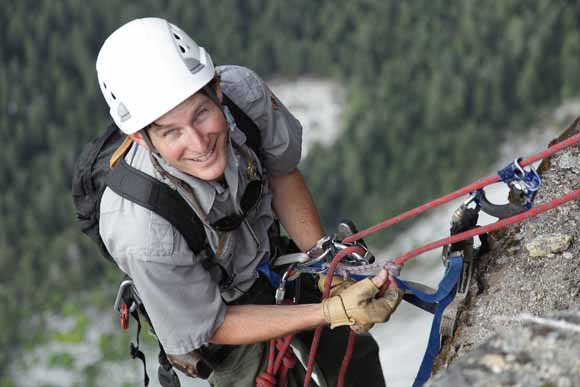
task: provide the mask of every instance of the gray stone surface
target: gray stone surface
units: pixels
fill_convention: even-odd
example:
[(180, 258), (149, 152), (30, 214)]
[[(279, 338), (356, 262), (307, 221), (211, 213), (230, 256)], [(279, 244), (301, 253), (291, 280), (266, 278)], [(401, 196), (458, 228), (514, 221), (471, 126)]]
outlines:
[[(427, 386), (580, 386), (580, 251), (578, 223), (580, 216), (580, 202), (576, 200), (492, 235), (492, 251), (478, 259), (478, 280), (473, 282), (458, 322), (456, 335), (445, 343), (436, 363), (436, 374)], [(544, 203), (580, 187), (580, 176), (572, 160), (580, 159), (580, 147), (574, 146), (555, 156), (540, 167), (544, 184), (536, 199), (536, 204)], [(575, 134), (580, 126), (578, 119), (565, 133)]]
[(481, 387), (502, 386), (557, 387), (573, 387), (580, 386), (580, 310), (554, 312), (542, 318), (526, 316), (510, 322), (522, 324), (497, 334), (473, 351), (457, 360), (455, 364), (446, 371), (437, 376), (428, 386), (435, 387), (461, 387), (466, 386)]

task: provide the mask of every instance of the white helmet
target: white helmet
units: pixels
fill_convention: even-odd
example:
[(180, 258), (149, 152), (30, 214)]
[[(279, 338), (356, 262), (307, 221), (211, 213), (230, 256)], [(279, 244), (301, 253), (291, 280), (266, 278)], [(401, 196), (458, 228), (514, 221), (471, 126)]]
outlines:
[(96, 68), (100, 88), (110, 108), (110, 114), (117, 125), (125, 134), (135, 133), (153, 122), (209, 83), (214, 76), (215, 70), (209, 54), (199, 46), (182, 30), (165, 20), (157, 18), (146, 18), (134, 20), (122, 26), (110, 35), (104, 43), (97, 57)]

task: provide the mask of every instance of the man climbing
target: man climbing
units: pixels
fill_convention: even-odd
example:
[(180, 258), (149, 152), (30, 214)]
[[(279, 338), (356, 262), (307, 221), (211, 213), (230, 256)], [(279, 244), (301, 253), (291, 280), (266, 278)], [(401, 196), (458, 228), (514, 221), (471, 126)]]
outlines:
[[(195, 372), (188, 365), (188, 355), (200, 349), (214, 369), (209, 380), (213, 386), (252, 386), (268, 360), (266, 340), (298, 332), (297, 339), (308, 343), (313, 328), (329, 324), (334, 330), (325, 329), (317, 359), (318, 365), (328, 385), (335, 385), (349, 330), (343, 326), (365, 327), (387, 320), (400, 301), (402, 291), (391, 287), (381, 299), (373, 296), (388, 277), (384, 271), (375, 277), (341, 289), (322, 302), (313, 280), (305, 279), (300, 305), (274, 305), (274, 292), (267, 264), (274, 258), (273, 231), (277, 218), (300, 250), (308, 252), (324, 235), (317, 211), (297, 165), (301, 154), (301, 126), (258, 76), (247, 68), (232, 66), (214, 67), (210, 55), (182, 30), (162, 19), (147, 18), (130, 21), (111, 34), (100, 50), (96, 64), (99, 84), (115, 124), (133, 142), (116, 154), (131, 167), (170, 186), (189, 204), (192, 218), (199, 218), (203, 225), (204, 248), (195, 253), (174, 225), (156, 213), (107, 188), (103, 194), (100, 206), (100, 234), (106, 248), (123, 272), (131, 276), (171, 364), (193, 376)], [(363, 333), (359, 337), (346, 382), (350, 386), (385, 386), (378, 358), (378, 347), (370, 335)], [(290, 386), (302, 385), (304, 371), (296, 366), (287, 377)], [(240, 127), (253, 123), (259, 128), (259, 148), (248, 143), (256, 140)], [(240, 110), (247, 120), (236, 119), (231, 110)]]

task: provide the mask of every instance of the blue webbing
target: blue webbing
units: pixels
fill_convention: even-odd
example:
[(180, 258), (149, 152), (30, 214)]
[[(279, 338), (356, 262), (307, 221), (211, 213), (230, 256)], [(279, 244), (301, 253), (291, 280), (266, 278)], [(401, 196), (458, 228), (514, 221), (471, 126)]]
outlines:
[(434, 361), (440, 350), (440, 335), (439, 331), (443, 312), (447, 306), (451, 303), (454, 297), (457, 283), (461, 274), (463, 260), (461, 256), (449, 257), (445, 274), (438, 287), (437, 291), (432, 294), (422, 292), (414, 288), (404, 281), (396, 278), (399, 287), (413, 293), (416, 297), (425, 302), (434, 304), (435, 310), (427, 347), (422, 362), (415, 380), (412, 387), (420, 387), (430, 378)]
[[(426, 350), (416, 378), (412, 386), (415, 387), (422, 387), (431, 376), (434, 361), (440, 350), (440, 331), (441, 318), (444, 310), (452, 301), (455, 295), (456, 286), (461, 274), (463, 261), (462, 257), (460, 255), (449, 257), (445, 273), (435, 293), (431, 294), (420, 291), (413, 287), (405, 281), (398, 278), (394, 278), (401, 289), (409, 291), (422, 304), (417, 306), (434, 314), (432, 325)], [(271, 270), (267, 260), (263, 260), (258, 267), (257, 271), (263, 274), (274, 288), (279, 288), (281, 277), (277, 272)], [(353, 279), (361, 279), (369, 276), (364, 276), (352, 275)], [(292, 281), (288, 285), (293, 286)]]
[(267, 259), (264, 259), (259, 265), (256, 270), (260, 273), (262, 273), (268, 280), (274, 289), (277, 289), (280, 285), (281, 279), (281, 275), (271, 269), (269, 263)]

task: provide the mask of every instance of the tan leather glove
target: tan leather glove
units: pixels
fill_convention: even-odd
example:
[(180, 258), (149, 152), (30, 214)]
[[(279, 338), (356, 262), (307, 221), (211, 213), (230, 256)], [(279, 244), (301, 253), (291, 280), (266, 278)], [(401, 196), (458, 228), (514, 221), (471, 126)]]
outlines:
[[(341, 277), (333, 276), (330, 291), (329, 297), (336, 296), (353, 284), (357, 282), (350, 279), (345, 279)], [(350, 329), (357, 334), (367, 333), (374, 325), (374, 323), (370, 323), (368, 324), (355, 324), (351, 326), (350, 325)], [(324, 289), (326, 282), (327, 275), (321, 274), (320, 273), (319, 278), (317, 285), (321, 293), (324, 293)]]
[(367, 278), (352, 285), (345, 289), (338, 295), (325, 299), (322, 303), (324, 316), (332, 330), (336, 327), (345, 325), (352, 326), (356, 324), (362, 326), (379, 322), (384, 322), (388, 320), (401, 301), (404, 292), (398, 288), (390, 288), (385, 292), (384, 296), (378, 299), (373, 298), (380, 290)]
[[(343, 291), (350, 286), (356, 282), (351, 279), (345, 279), (341, 277), (333, 276), (330, 291), (329, 297), (336, 296), (340, 294)], [(320, 274), (317, 284), (319, 290), (323, 295), (326, 282), (327, 276), (323, 274)]]

